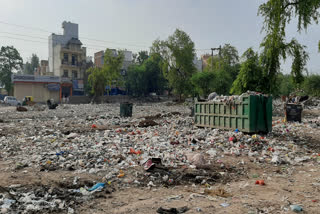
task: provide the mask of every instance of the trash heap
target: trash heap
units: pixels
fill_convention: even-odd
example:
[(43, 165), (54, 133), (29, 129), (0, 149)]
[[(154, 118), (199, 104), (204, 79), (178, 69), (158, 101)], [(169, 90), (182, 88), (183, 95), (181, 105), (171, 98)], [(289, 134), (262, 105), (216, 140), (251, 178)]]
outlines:
[[(64, 188), (58, 188), (50, 186), (34, 187), (20, 185), (14, 186), (7, 186), (0, 190), (0, 208), (13, 213), (23, 210), (40, 212), (55, 211), (61, 211), (73, 213), (78, 203), (95, 198), (98, 193), (107, 189), (121, 189), (129, 186), (150, 188), (157, 187), (193, 184), (212, 185), (218, 182), (225, 183), (246, 175), (245, 165), (228, 165), (225, 161), (229, 156), (240, 157), (247, 157), (258, 164), (289, 165), (299, 165), (307, 161), (320, 161), (319, 156), (320, 151), (310, 148), (300, 134), (315, 128), (319, 128), (320, 117), (306, 120), (301, 123), (284, 123), (280, 120), (274, 121), (273, 126), (273, 132), (266, 135), (249, 135), (238, 130), (228, 131), (193, 127), (193, 118), (189, 117), (190, 111), (185, 105), (154, 104), (134, 105), (132, 118), (119, 118), (119, 104), (83, 105), (60, 105), (54, 110), (44, 109), (38, 110), (29, 108), (28, 112), (18, 112), (8, 109), (1, 111), (0, 146), (0, 160), (11, 164), (2, 170), (6, 172), (29, 170), (37, 172), (68, 172), (74, 176), (74, 183)], [(92, 180), (90, 184), (78, 183), (77, 176), (81, 174), (90, 174), (96, 176), (100, 179)]]

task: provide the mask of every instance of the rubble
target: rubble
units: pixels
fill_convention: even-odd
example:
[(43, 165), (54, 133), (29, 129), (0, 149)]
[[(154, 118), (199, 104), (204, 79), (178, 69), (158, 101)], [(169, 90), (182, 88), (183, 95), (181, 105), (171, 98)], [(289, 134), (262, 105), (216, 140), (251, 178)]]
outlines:
[[(0, 108), (1, 118), (6, 123), (1, 123), (0, 132), (0, 161), (9, 165), (3, 171), (20, 173), (31, 171), (35, 173), (67, 173), (73, 176), (71, 183), (62, 188), (50, 184), (32, 185), (22, 184), (18, 187), (0, 186), (0, 208), (10, 213), (15, 213), (28, 210), (40, 213), (54, 212), (77, 213), (76, 205), (110, 193), (110, 189), (114, 188), (118, 190), (129, 187), (144, 188), (152, 189), (166, 187), (173, 187), (181, 185), (196, 185), (208, 187), (218, 184), (225, 184), (249, 177), (246, 163), (240, 160), (244, 158), (260, 167), (270, 166), (285, 167), (289, 168), (319, 162), (320, 149), (313, 137), (319, 129), (320, 117), (303, 118), (302, 123), (286, 123), (280, 118), (273, 121), (273, 131), (268, 134), (260, 134), (250, 135), (237, 130), (227, 131), (215, 129), (199, 128), (193, 126), (193, 118), (189, 116), (190, 110), (184, 105), (167, 105), (163, 103), (155, 103), (143, 105), (134, 105), (133, 115), (129, 118), (119, 118), (119, 104), (108, 104), (94, 105), (90, 104), (76, 105), (58, 105), (55, 111), (36, 107), (42, 111), (32, 110), (25, 112), (17, 112), (11, 108)], [(233, 193), (222, 189), (208, 189), (204, 191), (207, 196), (232, 197)], [(80, 183), (77, 177), (82, 174), (98, 177), (86, 184)], [(238, 158), (238, 162), (228, 163), (228, 157)], [(231, 201), (220, 203), (227, 210)], [(266, 180), (269, 186), (269, 181), (266, 177), (258, 178)], [(257, 187), (252, 179), (249, 183)], [(306, 137), (305, 133), (310, 133), (310, 137)], [(162, 208), (162, 213), (169, 212)]]

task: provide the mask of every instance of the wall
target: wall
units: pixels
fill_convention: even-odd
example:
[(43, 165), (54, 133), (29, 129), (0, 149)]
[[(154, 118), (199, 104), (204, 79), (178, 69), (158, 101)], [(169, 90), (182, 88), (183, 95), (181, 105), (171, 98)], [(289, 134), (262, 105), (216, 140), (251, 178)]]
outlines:
[(34, 102), (45, 102), (49, 99), (51, 99), (51, 98), (55, 100), (55, 102), (59, 102), (59, 91), (49, 91), (47, 88), (47, 84), (45, 83), (16, 83), (18, 82), (14, 83), (14, 95), (18, 100), (22, 101), (25, 96), (33, 96), (34, 100)]
[[(96, 103), (114, 103), (127, 102), (131, 100), (132, 99), (128, 96), (120, 95), (116, 95), (118, 96), (105, 96), (99, 97), (97, 98)], [(72, 96), (69, 101), (71, 105), (72, 104), (84, 104), (89, 103), (91, 102), (91, 98), (87, 96)]]

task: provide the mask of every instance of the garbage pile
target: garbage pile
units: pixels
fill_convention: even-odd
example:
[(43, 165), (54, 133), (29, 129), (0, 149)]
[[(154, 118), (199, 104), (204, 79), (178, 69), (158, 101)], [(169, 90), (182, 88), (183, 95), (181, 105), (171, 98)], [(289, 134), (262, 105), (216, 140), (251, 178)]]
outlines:
[[(79, 185), (69, 186), (63, 189), (56, 189), (51, 186), (33, 187), (18, 186), (12, 187), (0, 187), (0, 208), (14, 213), (23, 210), (31, 210), (39, 212), (54, 211), (68, 211), (72, 213), (76, 204), (94, 197), (96, 191), (104, 190), (108, 187), (119, 189), (129, 186), (154, 188), (155, 187), (195, 184), (212, 185), (218, 182), (225, 183), (246, 175), (246, 168), (241, 162), (236, 165), (230, 165), (224, 161), (228, 157), (247, 157), (257, 164), (288, 165), (300, 165), (304, 162), (313, 161), (320, 161), (319, 156), (320, 151), (310, 147), (306, 144), (307, 140), (300, 135), (310, 129), (319, 128), (320, 117), (298, 123), (284, 123), (280, 120), (273, 121), (273, 132), (266, 135), (249, 135), (238, 130), (226, 131), (215, 129), (201, 129), (193, 126), (193, 118), (189, 116), (189, 109), (182, 105), (170, 105), (156, 104), (134, 105), (132, 118), (120, 118), (119, 113), (120, 105), (114, 104), (90, 105), (57, 105), (55, 111), (47, 109), (40, 111), (17, 112), (9, 109), (1, 111), (1, 118), (5, 121), (0, 128), (0, 160), (12, 164), (2, 171), (9, 172), (31, 169), (37, 172), (69, 172), (76, 175), (85, 173), (97, 176), (101, 179), (92, 181), (92, 186)], [(63, 199), (61, 195), (72, 199)]]

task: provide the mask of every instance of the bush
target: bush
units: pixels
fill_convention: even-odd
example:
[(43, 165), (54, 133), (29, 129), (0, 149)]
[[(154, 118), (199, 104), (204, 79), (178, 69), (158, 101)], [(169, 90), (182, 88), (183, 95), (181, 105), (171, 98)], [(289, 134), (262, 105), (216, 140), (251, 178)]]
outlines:
[(310, 77), (305, 77), (305, 80), (303, 84), (303, 90), (309, 95), (313, 96), (320, 97), (320, 75), (312, 74), (314, 75), (308, 76)]

